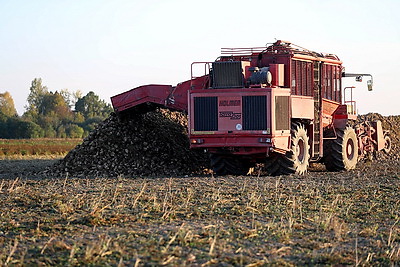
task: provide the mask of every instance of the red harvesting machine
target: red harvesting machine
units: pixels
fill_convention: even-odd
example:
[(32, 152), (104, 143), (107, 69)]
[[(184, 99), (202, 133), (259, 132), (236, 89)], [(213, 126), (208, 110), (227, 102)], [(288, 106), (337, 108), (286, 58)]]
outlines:
[[(191, 148), (196, 149), (204, 149), (209, 152), (211, 165), (216, 174), (245, 174), (257, 163), (264, 163), (266, 171), (272, 175), (288, 174), (292, 173), (305, 174), (310, 162), (324, 162), (328, 171), (337, 171), (354, 169), (359, 159), (369, 157), (381, 150), (389, 152), (391, 145), (389, 133), (383, 130), (380, 121), (367, 121), (357, 124), (356, 103), (352, 98), (353, 87), (342, 88), (342, 77), (356, 77), (356, 81), (361, 81), (364, 76), (371, 77), (367, 82), (368, 90), (372, 90), (372, 76), (368, 74), (360, 74), (346, 73), (339, 58), (335, 55), (314, 52), (285, 41), (279, 40), (264, 47), (246, 48), (222, 48), (222, 55), (213, 62), (193, 62), (191, 68), (192, 78), (175, 86), (167, 85), (147, 85), (138, 87), (110, 98), (116, 113), (144, 112), (159, 107), (186, 112), (188, 116), (188, 130)], [(194, 69), (201, 69), (201, 75), (194, 76)]]

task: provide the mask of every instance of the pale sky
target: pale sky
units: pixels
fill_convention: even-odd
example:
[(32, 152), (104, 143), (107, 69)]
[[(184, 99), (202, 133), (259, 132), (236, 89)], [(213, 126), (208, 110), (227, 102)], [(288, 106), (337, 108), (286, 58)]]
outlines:
[(346, 78), (345, 84), (357, 86), (353, 94), (360, 114), (376, 112), (386, 115), (400, 115), (400, 85), (396, 82), (400, 75), (400, 0), (363, 1), (359, 0), (289, 0), (283, 1), (256, 0), (252, 1), (224, 0), (203, 0), (199, 1), (183, 0), (57, 0), (0, 0), (0, 93), (9, 91), (13, 97), (19, 114), (23, 113), (31, 81), (35, 78), (42, 78), (44, 84), (52, 91), (68, 88), (73, 91), (80, 90), (85, 94), (91, 90), (107, 101), (112, 96), (141, 85), (154, 83), (175, 85), (190, 78), (190, 64), (195, 61), (213, 61), (219, 56), (221, 47), (248, 47), (263, 46), (278, 39), (286, 40), (314, 51), (337, 54), (343, 62), (347, 72), (371, 73), (374, 77), (374, 91), (368, 93), (366, 82), (357, 83), (351, 78)]

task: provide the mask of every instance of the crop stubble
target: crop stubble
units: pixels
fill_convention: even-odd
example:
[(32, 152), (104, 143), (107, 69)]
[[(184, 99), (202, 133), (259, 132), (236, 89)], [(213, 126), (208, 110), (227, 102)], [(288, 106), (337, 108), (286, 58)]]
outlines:
[(359, 169), (348, 173), (328, 173), (316, 172), (304, 177), (291, 176), (273, 177), (219, 177), (145, 178), (131, 179), (119, 177), (111, 179), (103, 178), (27, 179), (3, 180), (1, 186), (1, 206), (0, 259), (1, 263), (64, 265), (109, 264), (113, 265), (158, 264), (185, 265), (226, 263), (235, 265), (260, 264), (341, 264), (388, 265), (400, 261), (400, 198), (398, 193), (400, 186), (398, 165), (387, 165), (378, 173), (374, 167), (363, 164)]

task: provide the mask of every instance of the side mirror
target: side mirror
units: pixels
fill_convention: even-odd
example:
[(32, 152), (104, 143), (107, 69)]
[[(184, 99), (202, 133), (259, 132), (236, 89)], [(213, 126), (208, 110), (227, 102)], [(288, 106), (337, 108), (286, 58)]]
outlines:
[(372, 80), (367, 80), (367, 83), (368, 91), (372, 91), (373, 89), (373, 84)]

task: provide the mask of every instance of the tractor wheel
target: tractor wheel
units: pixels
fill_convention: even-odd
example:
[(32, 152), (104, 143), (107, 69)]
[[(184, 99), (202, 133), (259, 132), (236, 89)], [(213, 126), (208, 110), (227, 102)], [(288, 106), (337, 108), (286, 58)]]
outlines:
[(216, 175), (245, 175), (248, 173), (249, 169), (249, 164), (244, 160), (238, 157), (221, 155), (217, 154), (211, 154), (210, 157), (210, 161), (212, 169)]
[(325, 157), (324, 162), (327, 170), (331, 171), (335, 171), (350, 170), (355, 168), (358, 161), (358, 143), (356, 134), (354, 129), (350, 127), (346, 127), (345, 129), (337, 129), (337, 139), (333, 140), (327, 140), (324, 145), (324, 153)]
[(310, 148), (309, 143), (309, 139), (306, 131), (303, 125), (297, 124), (292, 124), (291, 137), (291, 150), (289, 151), (280, 159), (281, 171), (282, 174), (289, 174), (293, 173), (297, 174), (302, 175), (306, 173), (309, 165), (310, 154), (309, 152)]
[(390, 135), (385, 135), (384, 139), (385, 141), (385, 145), (383, 149), (383, 151), (387, 154), (389, 154), (392, 145), (391, 140), (389, 136)]
[(309, 151), (310, 148), (309, 143), (309, 139), (307, 133), (303, 125), (297, 124), (293, 124), (291, 132), (291, 150), (284, 155), (275, 153), (271, 155), (266, 161), (265, 166), (265, 170), (268, 174), (273, 176), (278, 175), (297, 174), (301, 175), (306, 173), (309, 163), (310, 156)]
[(273, 176), (274, 176), (280, 175), (280, 158), (282, 155), (276, 153), (272, 153), (266, 160), (264, 165), (264, 169), (267, 174)]

